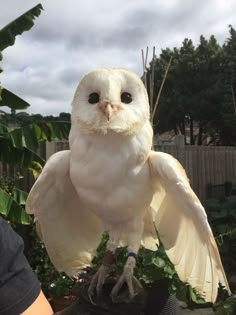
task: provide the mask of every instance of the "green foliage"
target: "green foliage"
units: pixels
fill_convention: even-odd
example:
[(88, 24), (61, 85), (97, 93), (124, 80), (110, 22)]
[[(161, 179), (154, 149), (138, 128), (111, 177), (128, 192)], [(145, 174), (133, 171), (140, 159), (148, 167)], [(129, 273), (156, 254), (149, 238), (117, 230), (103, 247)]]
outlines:
[(32, 221), (31, 217), (25, 212), (25, 205), (26, 199), (28, 194), (25, 192), (16, 188), (16, 178), (3, 177), (1, 178), (0, 179), (0, 214), (6, 219), (14, 223), (30, 224)]
[[(18, 148), (27, 148), (35, 150), (39, 147), (39, 142), (45, 140), (50, 141), (54, 139), (67, 139), (69, 134), (71, 124), (68, 122), (53, 121), (51, 122), (41, 121), (41, 122), (28, 125), (21, 127), (13, 128), (9, 128), (2, 126), (2, 130), (6, 138), (10, 140), (13, 147)], [(0, 131), (1, 133), (1, 128)]]
[(16, 128), (10, 128), (4, 125), (5, 124), (0, 124), (0, 144), (1, 148), (0, 155), (0, 161), (23, 168), (32, 170), (36, 176), (40, 173), (43, 166), (44, 166), (45, 162), (36, 152), (38, 148), (41, 141), (45, 140), (50, 141), (54, 139), (67, 139), (69, 134), (70, 126), (70, 122), (60, 122), (56, 121), (50, 122), (43, 122), (31, 124), (27, 126)]
[(34, 171), (34, 174), (38, 175), (40, 172), (42, 168), (45, 163), (45, 161), (34, 152), (31, 150), (25, 147), (18, 148), (13, 146), (11, 140), (3, 137), (0, 137), (0, 144), (1, 148), (0, 155), (0, 161), (7, 163), (11, 165), (16, 166)]
[[(3, 58), (2, 51), (9, 46), (13, 45), (15, 42), (15, 38), (16, 36), (21, 34), (25, 31), (27, 31), (31, 29), (34, 24), (34, 21), (35, 17), (38, 17), (43, 9), (42, 5), (40, 3), (13, 21), (0, 30), (0, 62)], [(11, 109), (14, 104), (19, 104), (16, 106), (21, 106), (20, 109), (27, 108), (25, 107), (21, 107), (24, 106), (24, 101), (19, 98), (12, 93), (6, 90), (5, 90), (4, 94), (5, 94), (2, 98), (1, 93), (2, 89), (0, 85), (0, 100), (1, 104), (4, 103), (9, 107), (10, 102), (8, 98), (9, 97), (14, 100), (13, 104), (11, 104)], [(3, 71), (1, 67), (0, 68), (0, 73)], [(27, 102), (25, 105), (26, 106)]]
[[(69, 122), (56, 122), (43, 122), (37, 123), (27, 126), (16, 128), (10, 128), (0, 123), (0, 161), (16, 167), (16, 166), (33, 172), (36, 177), (39, 175), (46, 161), (38, 155), (37, 150), (41, 141), (47, 140), (50, 141), (53, 139), (67, 139), (69, 134), (70, 126)], [(14, 196), (7, 192), (1, 191), (0, 195), (1, 197), (0, 212), (6, 216), (10, 220), (20, 222), (23, 224), (29, 224), (30, 222), (29, 217), (22, 209), (19, 198), (23, 196), (23, 192), (17, 194), (15, 189)]]
[[(236, 71), (236, 33), (232, 26), (230, 26), (230, 37), (223, 46), (219, 45), (213, 35), (208, 40), (201, 36), (199, 43), (195, 48), (190, 39), (185, 39), (180, 48), (168, 49), (163, 49), (159, 57), (155, 59), (155, 66), (154, 99), (156, 98), (170, 57), (172, 57), (172, 61), (165, 84), (160, 98), (159, 105), (154, 121), (154, 129), (155, 133), (161, 133), (172, 130), (177, 134), (180, 132), (185, 135), (186, 143), (202, 145), (203, 144), (232, 145), (236, 145), (236, 135), (235, 131), (236, 121), (235, 114), (236, 106), (234, 102), (236, 93), (236, 79), (235, 75)], [(150, 64), (149, 73), (151, 72), (152, 64)]]
[(31, 105), (19, 97), (8, 90), (0, 87), (0, 106), (6, 106), (12, 109), (25, 109), (29, 107)]
[[(236, 200), (236, 195), (231, 195), (231, 196), (219, 199), (207, 199), (205, 207), (208, 215), (208, 219), (210, 223), (218, 245), (224, 267), (227, 274), (228, 278), (233, 274), (235, 274), (236, 266)], [(216, 314), (219, 315), (234, 315), (236, 312), (236, 294), (226, 298), (223, 296), (220, 300), (215, 306)]]
[(216, 304), (215, 309), (215, 314), (218, 315), (235, 315), (236, 313), (236, 296), (235, 294), (229, 297), (225, 300), (221, 301), (220, 302)]
[(43, 9), (42, 5), (40, 3), (13, 21), (0, 30), (0, 51), (2, 51), (9, 46), (14, 45), (16, 36), (21, 34), (25, 31), (27, 31), (31, 29), (34, 24), (34, 21), (35, 17), (38, 17)]
[(226, 198), (220, 200), (214, 199), (207, 199), (205, 206), (209, 221), (211, 225), (215, 238), (219, 247), (224, 267), (226, 271), (229, 275), (236, 271), (236, 266), (236, 195), (233, 195)]
[[(30, 30), (34, 24), (34, 19), (39, 16), (43, 8), (41, 4), (39, 4), (34, 7), (10, 23), (0, 30), (0, 60), (2, 60), (2, 55), (1, 51), (2, 51), (9, 46), (13, 45), (15, 43), (15, 39), (17, 35), (21, 34), (25, 31)], [(12, 109), (25, 109), (31, 105), (13, 93), (4, 88), (0, 85), (0, 106), (7, 106)], [(0, 73), (2, 70), (0, 67)]]
[[(69, 134), (70, 126), (70, 122), (46, 121), (42, 120), (39, 122), (20, 127), (18, 123), (15, 119), (15, 114), (7, 114), (1, 110), (0, 121), (0, 162), (6, 163), (15, 167), (23, 168), (32, 171), (35, 176), (39, 175), (45, 163), (44, 159), (38, 155), (37, 150), (40, 142), (46, 140), (50, 141), (53, 139), (67, 139)], [(31, 220), (24, 210), (25, 200), (28, 194), (15, 187), (11, 189), (6, 189), (6, 185), (2, 183), (2, 188), (0, 191), (0, 213), (6, 217), (9, 221), (25, 224), (29, 224)], [(39, 4), (0, 30), (0, 51), (15, 43), (15, 37), (30, 29), (34, 24), (34, 19), (39, 16), (43, 8), (41, 4)], [(24, 109), (30, 106), (28, 103), (9, 91), (0, 86), (0, 106), (7, 106), (14, 111), (17, 109)]]

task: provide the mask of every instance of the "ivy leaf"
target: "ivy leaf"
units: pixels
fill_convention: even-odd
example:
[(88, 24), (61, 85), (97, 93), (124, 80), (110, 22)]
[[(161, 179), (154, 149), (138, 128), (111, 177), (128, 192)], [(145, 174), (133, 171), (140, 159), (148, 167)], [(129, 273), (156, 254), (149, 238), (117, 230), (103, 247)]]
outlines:
[(153, 257), (152, 262), (153, 264), (159, 268), (163, 268), (166, 264), (165, 260), (160, 257)]

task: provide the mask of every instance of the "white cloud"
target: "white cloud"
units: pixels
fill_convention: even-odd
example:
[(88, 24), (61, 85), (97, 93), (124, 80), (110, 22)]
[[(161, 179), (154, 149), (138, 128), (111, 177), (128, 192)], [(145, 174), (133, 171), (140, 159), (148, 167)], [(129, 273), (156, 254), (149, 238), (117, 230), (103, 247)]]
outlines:
[[(41, 0), (44, 10), (35, 21), (35, 25), (30, 31), (18, 36), (15, 45), (3, 51), (4, 58), (1, 65), (4, 70), (0, 78), (2, 84), (32, 104), (30, 112), (45, 114), (57, 114), (63, 111), (70, 111), (70, 105), (76, 86), (82, 75), (92, 68), (99, 66), (122, 66), (127, 67), (141, 74), (141, 49), (154, 44), (159, 52), (161, 48), (180, 46), (184, 38), (190, 38), (197, 44), (202, 33), (207, 38), (213, 33), (222, 44), (228, 36), (228, 24), (236, 25), (236, 18), (234, 14), (236, 10), (236, 2), (232, 0), (210, 0), (206, 1), (188, 0), (170, 0), (166, 1), (158, 0), (112, 0), (101, 0), (97, 3), (93, 0), (80, 1), (72, 0)], [(33, 0), (8, 0), (6, 4), (0, 8), (0, 22), (2, 27), (38, 3)]]

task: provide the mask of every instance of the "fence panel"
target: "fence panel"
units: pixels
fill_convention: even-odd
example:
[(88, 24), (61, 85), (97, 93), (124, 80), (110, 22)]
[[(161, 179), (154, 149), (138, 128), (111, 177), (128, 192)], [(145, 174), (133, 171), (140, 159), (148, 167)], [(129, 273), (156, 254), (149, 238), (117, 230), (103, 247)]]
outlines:
[(207, 146), (186, 146), (182, 149), (175, 146), (165, 145), (167, 146), (156, 146), (156, 150), (164, 152), (171, 154), (179, 160), (185, 168), (187, 173), (190, 180), (191, 185), (196, 193), (203, 202), (206, 198), (206, 190), (207, 184), (220, 185), (227, 181), (236, 182), (236, 147), (229, 147)]

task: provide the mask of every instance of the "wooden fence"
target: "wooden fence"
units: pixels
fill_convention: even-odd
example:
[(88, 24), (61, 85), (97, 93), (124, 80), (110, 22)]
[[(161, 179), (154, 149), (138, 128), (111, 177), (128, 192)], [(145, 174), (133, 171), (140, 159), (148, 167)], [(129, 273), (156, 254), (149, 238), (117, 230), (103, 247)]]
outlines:
[(172, 155), (179, 160), (186, 170), (188, 176), (190, 180), (191, 185), (198, 196), (203, 202), (206, 198), (207, 186), (208, 184), (217, 185), (221, 185), (228, 181), (236, 183), (236, 147), (229, 147), (207, 146), (186, 146), (182, 148), (177, 148), (179, 147), (173, 145), (169, 146), (156, 146), (156, 150), (168, 153)]
[[(217, 185), (221, 185), (228, 181), (236, 183), (236, 147), (190, 146), (162, 145), (164, 146), (155, 146), (155, 150), (168, 153), (172, 155), (179, 160), (186, 170), (192, 187), (200, 199), (204, 201), (207, 197), (206, 193), (208, 184)], [(56, 141), (51, 143), (43, 144), (40, 150), (46, 159), (55, 152), (68, 149), (69, 147), (67, 142)], [(21, 183), (20, 187), (28, 192), (33, 182), (32, 175), (21, 171), (24, 177), (20, 182)], [(16, 174), (17, 170), (3, 165), (0, 168), (0, 175), (12, 175)]]

